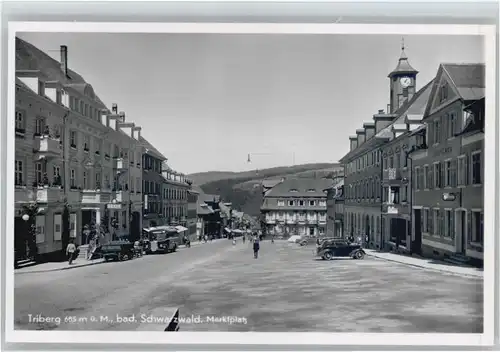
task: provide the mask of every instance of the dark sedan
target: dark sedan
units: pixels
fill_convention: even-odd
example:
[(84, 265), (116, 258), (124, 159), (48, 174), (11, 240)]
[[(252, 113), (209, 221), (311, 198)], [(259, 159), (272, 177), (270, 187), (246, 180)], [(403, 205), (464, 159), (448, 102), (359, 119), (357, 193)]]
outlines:
[(355, 243), (351, 243), (345, 240), (335, 239), (337, 240), (326, 240), (318, 247), (316, 252), (316, 256), (320, 257), (325, 260), (331, 260), (335, 257), (351, 257), (354, 259), (364, 259), (365, 253), (360, 244)]

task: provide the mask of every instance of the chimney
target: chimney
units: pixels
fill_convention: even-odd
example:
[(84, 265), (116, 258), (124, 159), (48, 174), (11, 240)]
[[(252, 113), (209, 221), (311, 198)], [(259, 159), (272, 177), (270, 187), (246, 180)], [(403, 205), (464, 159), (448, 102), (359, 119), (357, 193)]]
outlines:
[(375, 134), (379, 133), (381, 130), (390, 125), (394, 117), (394, 115), (389, 114), (385, 114), (383, 110), (379, 110), (377, 114), (373, 115), (373, 119), (375, 123)]
[(351, 136), (349, 137), (350, 143), (350, 151), (352, 151), (357, 148), (358, 144), (358, 140), (357, 136)]
[(140, 140), (141, 134), (141, 129), (143, 128), (136, 126), (133, 129), (133, 133), (134, 137), (136, 140)]
[(65, 45), (61, 45), (60, 48), (60, 61), (61, 69), (64, 73), (66, 77), (68, 74), (68, 64), (67, 59), (68, 61), (67, 52), (67, 46)]
[(357, 140), (358, 140), (357, 145), (358, 147), (362, 145), (365, 141), (366, 140), (365, 131), (364, 129), (358, 129), (356, 130)]
[(375, 134), (375, 124), (373, 123), (365, 123), (364, 122), (363, 127), (365, 131), (365, 139), (368, 140), (374, 136)]
[(118, 114), (118, 107), (116, 103), (113, 103), (112, 106), (112, 113), (114, 114)]
[(125, 122), (125, 114), (122, 110), (119, 114), (119, 118), (121, 122)]

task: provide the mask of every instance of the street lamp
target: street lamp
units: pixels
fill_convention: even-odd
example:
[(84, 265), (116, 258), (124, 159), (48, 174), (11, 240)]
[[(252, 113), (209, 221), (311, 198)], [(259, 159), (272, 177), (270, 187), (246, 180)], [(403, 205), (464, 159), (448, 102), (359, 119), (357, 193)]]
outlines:
[(23, 220), (27, 222), (30, 218), (31, 217), (27, 214), (24, 214), (22, 217)]

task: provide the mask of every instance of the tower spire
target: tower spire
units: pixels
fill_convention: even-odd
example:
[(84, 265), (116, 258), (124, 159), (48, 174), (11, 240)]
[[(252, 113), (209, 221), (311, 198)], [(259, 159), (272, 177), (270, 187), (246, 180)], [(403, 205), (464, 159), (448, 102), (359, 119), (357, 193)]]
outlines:
[(405, 50), (404, 37), (402, 37), (401, 42), (401, 50), (404, 51)]

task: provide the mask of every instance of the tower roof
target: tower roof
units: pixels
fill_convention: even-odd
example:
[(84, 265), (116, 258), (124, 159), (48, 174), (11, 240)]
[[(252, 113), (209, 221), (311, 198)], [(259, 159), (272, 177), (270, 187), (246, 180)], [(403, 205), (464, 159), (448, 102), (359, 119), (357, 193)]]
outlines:
[(405, 52), (405, 50), (404, 41), (402, 42), (401, 53), (397, 66), (387, 77), (391, 77), (395, 75), (412, 74), (416, 74), (419, 72), (413, 68), (410, 64), (408, 60), (408, 58)]

